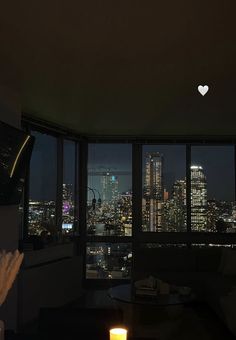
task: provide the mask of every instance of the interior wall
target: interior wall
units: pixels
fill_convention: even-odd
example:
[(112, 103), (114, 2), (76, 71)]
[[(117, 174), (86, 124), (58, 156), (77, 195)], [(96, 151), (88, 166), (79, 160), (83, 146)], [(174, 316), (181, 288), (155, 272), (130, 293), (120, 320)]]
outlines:
[[(34, 263), (36, 261), (25, 261), (24, 267), (21, 271), (19, 278), (19, 330), (21, 331), (25, 329), (28, 325), (39, 317), (40, 308), (49, 307), (59, 307), (71, 302), (81, 296), (82, 292), (82, 257), (73, 255), (66, 251), (69, 257), (55, 259), (49, 263), (40, 263), (31, 266), (30, 262)], [(35, 252), (37, 253), (42, 253), (47, 252), (50, 257), (50, 249), (43, 249)], [(60, 256), (60, 249), (58, 253)]]
[[(19, 230), (20, 219), (18, 212), (18, 206), (0, 206), (0, 249), (5, 249), (9, 251), (12, 251), (18, 248)], [(11, 125), (19, 128), (21, 120), (21, 110), (19, 102), (19, 97), (12, 91), (4, 87), (0, 86), (0, 120)], [(0, 308), (0, 319), (4, 320), (6, 329), (16, 329), (17, 325), (17, 279), (14, 284), (9, 293), (5, 302)]]

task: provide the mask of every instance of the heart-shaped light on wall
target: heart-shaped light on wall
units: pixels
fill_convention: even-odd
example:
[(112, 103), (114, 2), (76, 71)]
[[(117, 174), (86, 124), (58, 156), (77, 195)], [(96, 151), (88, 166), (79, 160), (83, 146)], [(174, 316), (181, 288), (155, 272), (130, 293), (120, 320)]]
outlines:
[(203, 85), (199, 85), (198, 88), (199, 93), (203, 96), (205, 96), (205, 95), (209, 90), (209, 86), (207, 85), (201, 86)]

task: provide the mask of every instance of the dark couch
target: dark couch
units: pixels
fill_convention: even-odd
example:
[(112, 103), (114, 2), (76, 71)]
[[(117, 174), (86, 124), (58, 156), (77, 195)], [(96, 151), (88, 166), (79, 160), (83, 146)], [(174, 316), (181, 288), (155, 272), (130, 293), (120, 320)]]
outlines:
[[(235, 330), (230, 325), (228, 320), (231, 316), (228, 317), (228, 313), (234, 313), (233, 307), (236, 315), (236, 306), (232, 300), (231, 307), (226, 309), (222, 303), (222, 299), (226, 298), (232, 291), (236, 285), (236, 275), (227, 276), (222, 274), (219, 269), (221, 265), (222, 257), (222, 250), (220, 247), (204, 248), (195, 248), (191, 249), (185, 248), (179, 248), (142, 248), (137, 252), (134, 279), (136, 280), (143, 279), (151, 275), (166, 282), (179, 286), (190, 286), (196, 294), (198, 300), (205, 301), (216, 313), (220, 318), (230, 329), (235, 334)], [(236, 316), (235, 321), (236, 324)]]

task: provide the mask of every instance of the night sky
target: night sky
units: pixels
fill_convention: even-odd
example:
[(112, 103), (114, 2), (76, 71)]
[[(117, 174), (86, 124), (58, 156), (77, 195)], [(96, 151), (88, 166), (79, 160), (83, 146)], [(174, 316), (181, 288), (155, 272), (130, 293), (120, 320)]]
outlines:
[[(234, 201), (234, 146), (192, 146), (192, 165), (202, 165), (207, 181), (208, 199), (212, 199)], [(31, 162), (30, 194), (30, 198), (36, 200), (54, 200), (56, 196), (56, 139), (53, 137), (34, 132), (34, 136), (36, 136), (36, 141)], [(124, 192), (132, 189), (132, 146), (129, 144), (89, 144), (88, 167), (89, 171), (105, 171), (109, 169), (116, 172), (119, 177), (119, 191)], [(145, 155), (146, 152), (159, 152), (164, 155), (163, 170), (164, 186), (170, 193), (174, 181), (180, 179), (184, 179), (186, 170), (185, 153), (185, 145), (145, 145), (143, 148), (143, 167), (144, 169)], [(66, 142), (64, 149), (65, 156), (64, 167), (64, 183), (74, 183), (74, 144), (71, 142)], [(89, 186), (101, 191), (100, 176), (89, 176)], [(119, 171), (128, 171), (128, 175), (119, 176)]]

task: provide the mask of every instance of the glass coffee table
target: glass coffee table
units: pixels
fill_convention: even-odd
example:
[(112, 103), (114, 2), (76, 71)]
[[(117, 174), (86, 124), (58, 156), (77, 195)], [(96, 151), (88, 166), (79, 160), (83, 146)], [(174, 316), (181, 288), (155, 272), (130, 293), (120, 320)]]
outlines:
[(158, 294), (155, 296), (140, 296), (136, 295), (132, 292), (132, 288), (131, 284), (122, 284), (109, 289), (108, 293), (111, 298), (117, 300), (121, 302), (133, 304), (140, 304), (160, 306), (164, 306), (185, 305), (195, 301), (196, 298), (194, 292), (187, 295), (181, 295), (177, 293), (163, 294)]
[(141, 297), (133, 294), (131, 284), (122, 284), (109, 289), (108, 293), (111, 298), (117, 301), (119, 307), (123, 310), (124, 316), (124, 320), (128, 327), (132, 336), (137, 336), (149, 337), (164, 340), (172, 336), (180, 324), (181, 318), (186, 311), (188, 312), (191, 308), (191, 303), (195, 301), (196, 297), (193, 293), (186, 295), (181, 295), (176, 293), (172, 293), (163, 295), (159, 294), (155, 296), (143, 296)]

